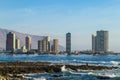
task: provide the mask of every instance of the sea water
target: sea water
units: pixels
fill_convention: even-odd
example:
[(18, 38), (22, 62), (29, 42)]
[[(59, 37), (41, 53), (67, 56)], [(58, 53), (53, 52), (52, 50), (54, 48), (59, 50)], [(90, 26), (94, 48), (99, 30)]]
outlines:
[[(70, 64), (79, 65), (88, 63), (90, 65), (94, 65), (109, 66), (120, 67), (120, 56), (110, 54), (108, 55), (104, 55), (96, 56), (83, 54), (81, 55), (68, 55), (70, 56), (66, 55), (45, 55), (33, 54), (29, 55), (25, 54), (16, 54), (18, 55), (13, 54), (9, 55), (11, 54), (0, 54), (0, 62), (14, 62), (18, 61), (29, 62), (45, 62), (58, 63), (63, 64), (65, 70), (65, 68), (64, 64)], [(34, 74), (26, 74), (25, 77), (29, 79), (27, 80), (100, 80), (98, 79), (107, 80), (119, 80), (120, 75), (120, 71), (119, 69), (117, 70), (105, 70), (101, 71), (95, 70), (85, 70), (81, 71), (81, 70), (76, 72), (68, 70), (62, 71), (64, 72), (50, 74), (50, 73)]]

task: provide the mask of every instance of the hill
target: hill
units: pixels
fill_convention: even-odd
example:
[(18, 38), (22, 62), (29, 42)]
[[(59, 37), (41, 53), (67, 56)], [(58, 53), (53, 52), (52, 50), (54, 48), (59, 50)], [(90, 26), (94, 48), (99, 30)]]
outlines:
[[(25, 45), (25, 37), (27, 36), (31, 36), (32, 38), (32, 49), (37, 49), (37, 44), (38, 40), (42, 40), (45, 36), (32, 35), (18, 32), (12, 30), (2, 29), (0, 27), (0, 49), (6, 49), (6, 35), (10, 32), (12, 31), (13, 32), (16, 34), (16, 38), (20, 39), (21, 46)], [(63, 48), (60, 44), (60, 49), (61, 51), (64, 50), (64, 46)], [(52, 41), (51, 42), (52, 44)]]

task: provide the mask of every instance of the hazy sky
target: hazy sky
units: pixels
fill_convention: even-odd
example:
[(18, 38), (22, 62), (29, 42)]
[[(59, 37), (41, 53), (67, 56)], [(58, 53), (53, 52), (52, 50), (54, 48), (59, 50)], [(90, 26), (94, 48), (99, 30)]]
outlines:
[(72, 49), (75, 50), (82, 50), (91, 49), (91, 34), (96, 33), (97, 30), (108, 30), (109, 32), (110, 37), (109, 38), (110, 50), (115, 51), (120, 51), (120, 0), (0, 0), (0, 28), (8, 29), (17, 31), (25, 33), (28, 33), (36, 35), (49, 35), (60, 39), (60, 45), (61, 43), (64, 47), (65, 45), (65, 35), (67, 32), (71, 32), (72, 36)]

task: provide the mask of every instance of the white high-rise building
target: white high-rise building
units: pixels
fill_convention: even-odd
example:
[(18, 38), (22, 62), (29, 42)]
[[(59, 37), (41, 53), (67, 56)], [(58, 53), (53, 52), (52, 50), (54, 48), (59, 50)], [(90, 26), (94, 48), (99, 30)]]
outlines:
[(17, 50), (20, 49), (20, 39), (16, 39), (16, 48)]
[(106, 31), (100, 30), (102, 31), (97, 31), (97, 35), (96, 36), (92, 36), (92, 48), (93, 52), (103, 53), (107, 53), (108, 51), (109, 43), (108, 45), (109, 41), (109, 36), (108, 31)]
[(53, 42), (53, 52), (57, 54), (59, 51), (59, 43), (58, 39), (54, 39)]

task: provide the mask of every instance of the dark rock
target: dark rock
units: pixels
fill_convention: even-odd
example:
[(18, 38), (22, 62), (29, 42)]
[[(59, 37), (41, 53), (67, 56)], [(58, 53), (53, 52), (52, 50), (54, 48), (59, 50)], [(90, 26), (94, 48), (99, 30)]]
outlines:
[(110, 79), (110, 77), (108, 76), (97, 76), (98, 79)]

